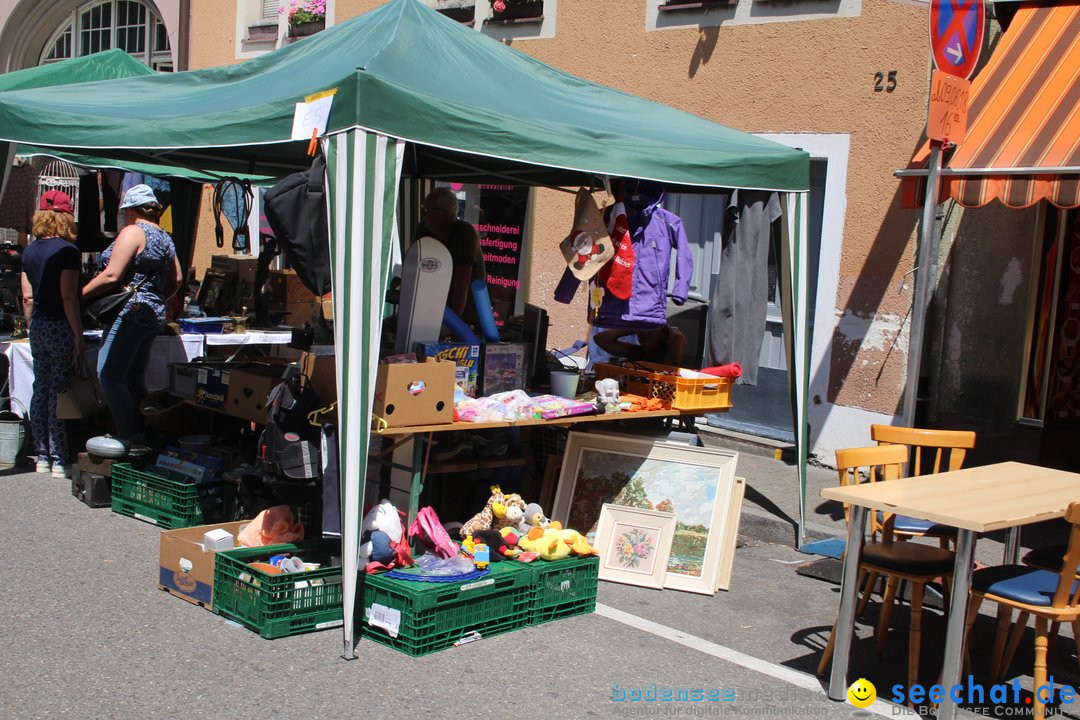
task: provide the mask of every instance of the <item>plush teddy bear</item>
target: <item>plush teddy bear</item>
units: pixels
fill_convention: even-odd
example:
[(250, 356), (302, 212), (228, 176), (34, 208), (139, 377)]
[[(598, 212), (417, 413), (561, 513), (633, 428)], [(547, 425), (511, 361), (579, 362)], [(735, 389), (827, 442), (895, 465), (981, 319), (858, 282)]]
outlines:
[(598, 411), (602, 410), (604, 414), (620, 413), (620, 398), (618, 381), (613, 378), (606, 378), (595, 382), (595, 387), (598, 394), (596, 401)]
[(361, 542), (358, 552), (359, 565), (370, 566), (374, 569), (381, 567), (407, 566), (412, 564), (412, 559), (408, 544), (405, 540), (401, 514), (389, 500), (384, 499), (366, 513), (361, 524)]
[(518, 528), (520, 534), (524, 536), (534, 527), (547, 528), (549, 521), (541, 506), (537, 503), (533, 502), (526, 505), (524, 512), (524, 516)]
[(526, 504), (518, 493), (505, 494), (502, 504), (495, 503), (492, 507), (494, 517), (491, 525), (491, 529), (498, 531), (508, 527), (517, 530), (525, 518), (525, 512)]

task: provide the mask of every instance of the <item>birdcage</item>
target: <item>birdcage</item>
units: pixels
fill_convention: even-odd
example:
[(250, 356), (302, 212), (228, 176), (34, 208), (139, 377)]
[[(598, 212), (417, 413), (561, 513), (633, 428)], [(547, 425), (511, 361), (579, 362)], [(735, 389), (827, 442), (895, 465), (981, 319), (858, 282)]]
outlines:
[(40, 206), (41, 195), (50, 190), (59, 190), (65, 193), (71, 198), (75, 217), (78, 217), (79, 200), (78, 196), (79, 186), (79, 177), (77, 168), (73, 164), (57, 159), (48, 162), (43, 168), (38, 177), (37, 202), (34, 207)]

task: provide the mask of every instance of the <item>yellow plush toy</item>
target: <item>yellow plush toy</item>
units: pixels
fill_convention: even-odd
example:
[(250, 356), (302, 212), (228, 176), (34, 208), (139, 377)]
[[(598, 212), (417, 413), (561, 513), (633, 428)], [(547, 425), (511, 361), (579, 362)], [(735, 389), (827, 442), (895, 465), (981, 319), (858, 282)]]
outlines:
[(519, 540), (518, 546), (527, 552), (535, 552), (541, 559), (551, 561), (562, 559), (572, 554), (581, 555), (589, 555), (598, 554), (598, 551), (591, 547), (582, 535), (576, 531), (568, 529), (563, 531), (560, 523), (554, 520), (549, 528), (533, 527), (525, 538)]

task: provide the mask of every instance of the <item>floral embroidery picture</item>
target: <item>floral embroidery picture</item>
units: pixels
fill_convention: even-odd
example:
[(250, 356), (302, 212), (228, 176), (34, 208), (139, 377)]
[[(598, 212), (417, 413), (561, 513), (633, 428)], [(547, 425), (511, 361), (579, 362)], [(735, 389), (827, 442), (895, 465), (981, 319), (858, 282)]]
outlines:
[(615, 539), (609, 550), (609, 562), (616, 564), (623, 569), (634, 570), (647, 574), (651, 574), (655, 560), (659, 528), (649, 528), (615, 523)]

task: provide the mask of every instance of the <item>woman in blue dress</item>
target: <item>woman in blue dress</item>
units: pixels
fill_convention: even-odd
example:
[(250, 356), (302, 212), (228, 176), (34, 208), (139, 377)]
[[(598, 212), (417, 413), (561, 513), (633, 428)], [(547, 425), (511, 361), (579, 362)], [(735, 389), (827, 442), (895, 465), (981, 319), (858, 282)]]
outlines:
[(139, 407), (146, 393), (143, 379), (154, 338), (164, 330), (166, 301), (180, 288), (181, 271), (172, 238), (158, 223), (163, 209), (150, 186), (140, 184), (129, 188), (119, 208), (124, 212), (126, 225), (102, 255), (103, 270), (82, 289), (83, 300), (90, 299), (120, 285), (139, 285), (114, 322), (104, 329), (97, 367), (102, 390), (116, 425), (119, 438), (128, 444), (144, 442), (144, 423)]

